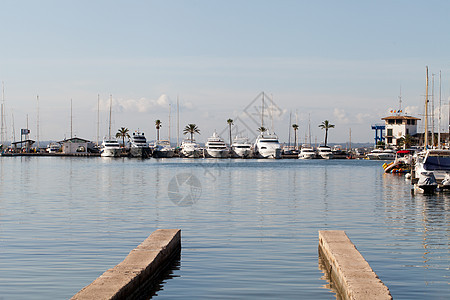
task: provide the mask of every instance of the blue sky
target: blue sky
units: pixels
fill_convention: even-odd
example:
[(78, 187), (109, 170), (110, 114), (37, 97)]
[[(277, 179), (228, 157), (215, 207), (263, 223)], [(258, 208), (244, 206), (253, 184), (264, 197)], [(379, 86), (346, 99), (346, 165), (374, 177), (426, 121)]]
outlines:
[[(180, 99), (180, 128), (191, 122), (199, 126), (202, 134), (197, 138), (203, 142), (215, 131), (223, 132), (228, 118), (238, 119), (252, 127), (242, 112), (261, 91), (271, 95), (281, 112), (274, 119), (274, 129), (282, 141), (288, 141), (289, 112), (300, 126), (299, 137), (304, 140), (310, 117), (312, 140), (322, 141), (324, 134), (317, 126), (325, 119), (336, 125), (329, 135), (329, 142), (348, 142), (351, 127), (353, 142), (373, 142), (371, 126), (397, 107), (401, 87), (404, 108), (411, 114), (422, 117), (425, 89), (425, 65), (429, 66), (430, 74), (442, 72), (443, 128), (447, 128), (450, 87), (449, 42), (448, 38), (450, 1), (213, 1), (209, 0), (187, 1), (6, 1), (1, 3), (0, 18), (3, 25), (0, 37), (0, 79), (5, 85), (5, 103), (7, 115), (8, 138), (11, 134), (13, 116), (17, 140), (19, 128), (25, 128), (27, 114), (32, 137), (36, 138), (37, 100), (39, 94), (40, 140), (59, 140), (70, 136), (70, 101), (73, 101), (73, 134), (80, 137), (97, 140), (97, 94), (101, 97), (100, 136), (107, 135), (108, 96), (113, 96), (113, 132), (123, 126), (133, 131), (139, 128), (152, 140), (156, 135), (154, 121), (159, 118), (163, 123), (162, 136), (167, 138), (169, 103), (172, 108), (171, 137), (176, 139), (176, 98)], [(438, 102), (438, 74), (435, 78), (435, 102)], [(242, 132), (251, 138), (256, 132), (256, 124), (253, 132)], [(246, 126), (236, 124), (240, 130)]]

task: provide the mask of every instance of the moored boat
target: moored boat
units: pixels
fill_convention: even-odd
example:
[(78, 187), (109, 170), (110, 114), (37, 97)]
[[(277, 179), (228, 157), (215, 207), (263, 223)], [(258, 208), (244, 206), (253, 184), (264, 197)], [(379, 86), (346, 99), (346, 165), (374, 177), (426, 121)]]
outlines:
[(330, 147), (328, 146), (320, 146), (316, 149), (318, 150), (318, 154), (319, 158), (325, 159), (329, 159), (333, 158), (333, 154)]
[(117, 140), (113, 139), (106, 139), (104, 140), (103, 140), (100, 152), (100, 155), (103, 157), (119, 157), (121, 153), (121, 149), (119, 144)]
[(299, 159), (313, 159), (317, 158), (317, 156), (316, 152), (313, 147), (306, 145), (302, 145), (300, 152), (298, 156)]
[(209, 137), (206, 143), (205, 156), (211, 158), (227, 158), (229, 155), (229, 150), (226, 145), (223, 139), (218, 135), (216, 131), (214, 131), (213, 136)]
[(189, 140), (184, 140), (181, 145), (180, 155), (183, 157), (188, 158), (196, 158), (200, 157), (201, 151), (197, 143), (193, 140), (187, 139)]
[(253, 153), (252, 149), (252, 145), (246, 137), (235, 137), (234, 141), (233, 139), (231, 154), (232, 153), (233, 157), (244, 158), (251, 158)]
[(167, 140), (161, 140), (157, 142), (156, 142), (153, 149), (153, 157), (158, 158), (170, 158), (174, 156), (175, 149), (171, 147), (170, 142)]
[(278, 159), (281, 158), (281, 146), (278, 140), (278, 136), (275, 134), (267, 134), (261, 133), (257, 138), (254, 147), (254, 156), (258, 158), (274, 158)]
[(130, 156), (132, 157), (149, 158), (151, 155), (151, 151), (144, 134), (138, 131), (135, 131), (130, 138)]

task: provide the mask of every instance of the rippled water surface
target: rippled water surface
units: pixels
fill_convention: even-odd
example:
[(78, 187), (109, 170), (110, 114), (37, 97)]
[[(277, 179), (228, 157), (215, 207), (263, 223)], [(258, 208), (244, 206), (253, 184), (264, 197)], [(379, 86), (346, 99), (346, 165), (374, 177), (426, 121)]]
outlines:
[(445, 299), (450, 292), (449, 277), (449, 216), (450, 194), (440, 194), (431, 196), (411, 195), (409, 182), (399, 175), (383, 174), (380, 162), (348, 160), (215, 160), (195, 159), (144, 160), (92, 158), (30, 157), (0, 157), (0, 299), (60, 299), (69, 298), (105, 271), (118, 263), (157, 228), (182, 228), (182, 249), (180, 265), (173, 272), (173, 278), (164, 281), (156, 299), (190, 298), (277, 299), (334, 299), (335, 295), (327, 287), (318, 263), (318, 230), (344, 230), (391, 292), (395, 299)]

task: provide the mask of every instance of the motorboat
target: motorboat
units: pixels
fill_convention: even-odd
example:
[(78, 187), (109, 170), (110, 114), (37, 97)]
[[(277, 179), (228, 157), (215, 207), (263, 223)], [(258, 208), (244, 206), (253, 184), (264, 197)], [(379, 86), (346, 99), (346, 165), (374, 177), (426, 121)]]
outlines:
[(405, 173), (410, 172), (413, 158), (413, 154), (414, 150), (400, 150), (396, 152), (396, 157), (394, 161), (389, 163), (384, 163), (383, 166), (385, 173)]
[(117, 140), (113, 139), (104, 139), (101, 146), (100, 155), (103, 157), (120, 157), (121, 153), (121, 149), (119, 144)]
[(390, 149), (383, 149), (377, 148), (375, 149), (374, 149), (369, 153), (365, 156), (370, 160), (394, 160), (396, 156), (396, 152), (394, 150)]
[(318, 154), (319, 158), (325, 159), (329, 159), (333, 158), (333, 154), (331, 148), (328, 146), (319, 146), (317, 149)]
[(317, 158), (316, 153), (316, 152), (313, 147), (307, 145), (303, 145), (301, 148), (300, 152), (298, 156), (299, 159), (313, 159)]
[(144, 134), (138, 131), (134, 132), (130, 138), (130, 156), (133, 157), (145, 158), (149, 158), (151, 154), (151, 151)]
[(206, 157), (215, 158), (228, 158), (229, 154), (229, 150), (224, 141), (217, 133), (216, 131), (215, 131), (212, 136), (208, 138), (206, 144), (205, 155)]
[(187, 139), (189, 140), (184, 140), (181, 145), (180, 155), (183, 157), (188, 158), (196, 158), (200, 157), (201, 151), (201, 150), (196, 142), (193, 140)]
[(170, 158), (174, 156), (175, 149), (171, 147), (170, 142), (167, 140), (162, 140), (157, 142), (156, 142), (153, 149), (153, 157), (158, 158)]
[(246, 137), (236, 137), (233, 141), (232, 146), (232, 150), (231, 151), (233, 156), (240, 158), (251, 158), (253, 153), (252, 146), (252, 145)]
[(58, 143), (51, 143), (47, 145), (46, 152), (51, 153), (56, 153), (61, 149), (61, 145)]
[(416, 154), (415, 156), (415, 160), (413, 180), (416, 181), (415, 188), (422, 192), (432, 192), (438, 188), (449, 188), (450, 186), (447, 182), (450, 175), (450, 150), (434, 149), (428, 149)]
[(278, 136), (275, 134), (267, 134), (261, 133), (257, 138), (254, 147), (254, 156), (258, 158), (273, 158), (277, 159), (281, 158), (281, 146), (278, 140)]

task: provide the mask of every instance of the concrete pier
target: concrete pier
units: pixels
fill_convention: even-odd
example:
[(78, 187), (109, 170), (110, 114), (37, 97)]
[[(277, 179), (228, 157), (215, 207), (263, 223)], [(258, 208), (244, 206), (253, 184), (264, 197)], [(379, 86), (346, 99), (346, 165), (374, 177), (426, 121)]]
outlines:
[(347, 236), (344, 231), (333, 230), (331, 231), (319, 231), (319, 254), (323, 259), (330, 278), (342, 297), (345, 299), (392, 299), (389, 289), (385, 286), (375, 273), (370, 266)]
[(84, 288), (70, 299), (88, 300), (93, 299), (123, 299), (132, 298), (135, 293), (144, 285), (148, 285), (149, 281), (155, 280), (159, 279), (160, 273), (164, 271), (176, 255), (179, 255), (181, 248), (181, 230), (177, 229), (159, 229), (154, 232), (136, 248), (132, 250), (126, 258), (120, 263), (114, 267), (108, 270), (90, 284)]

